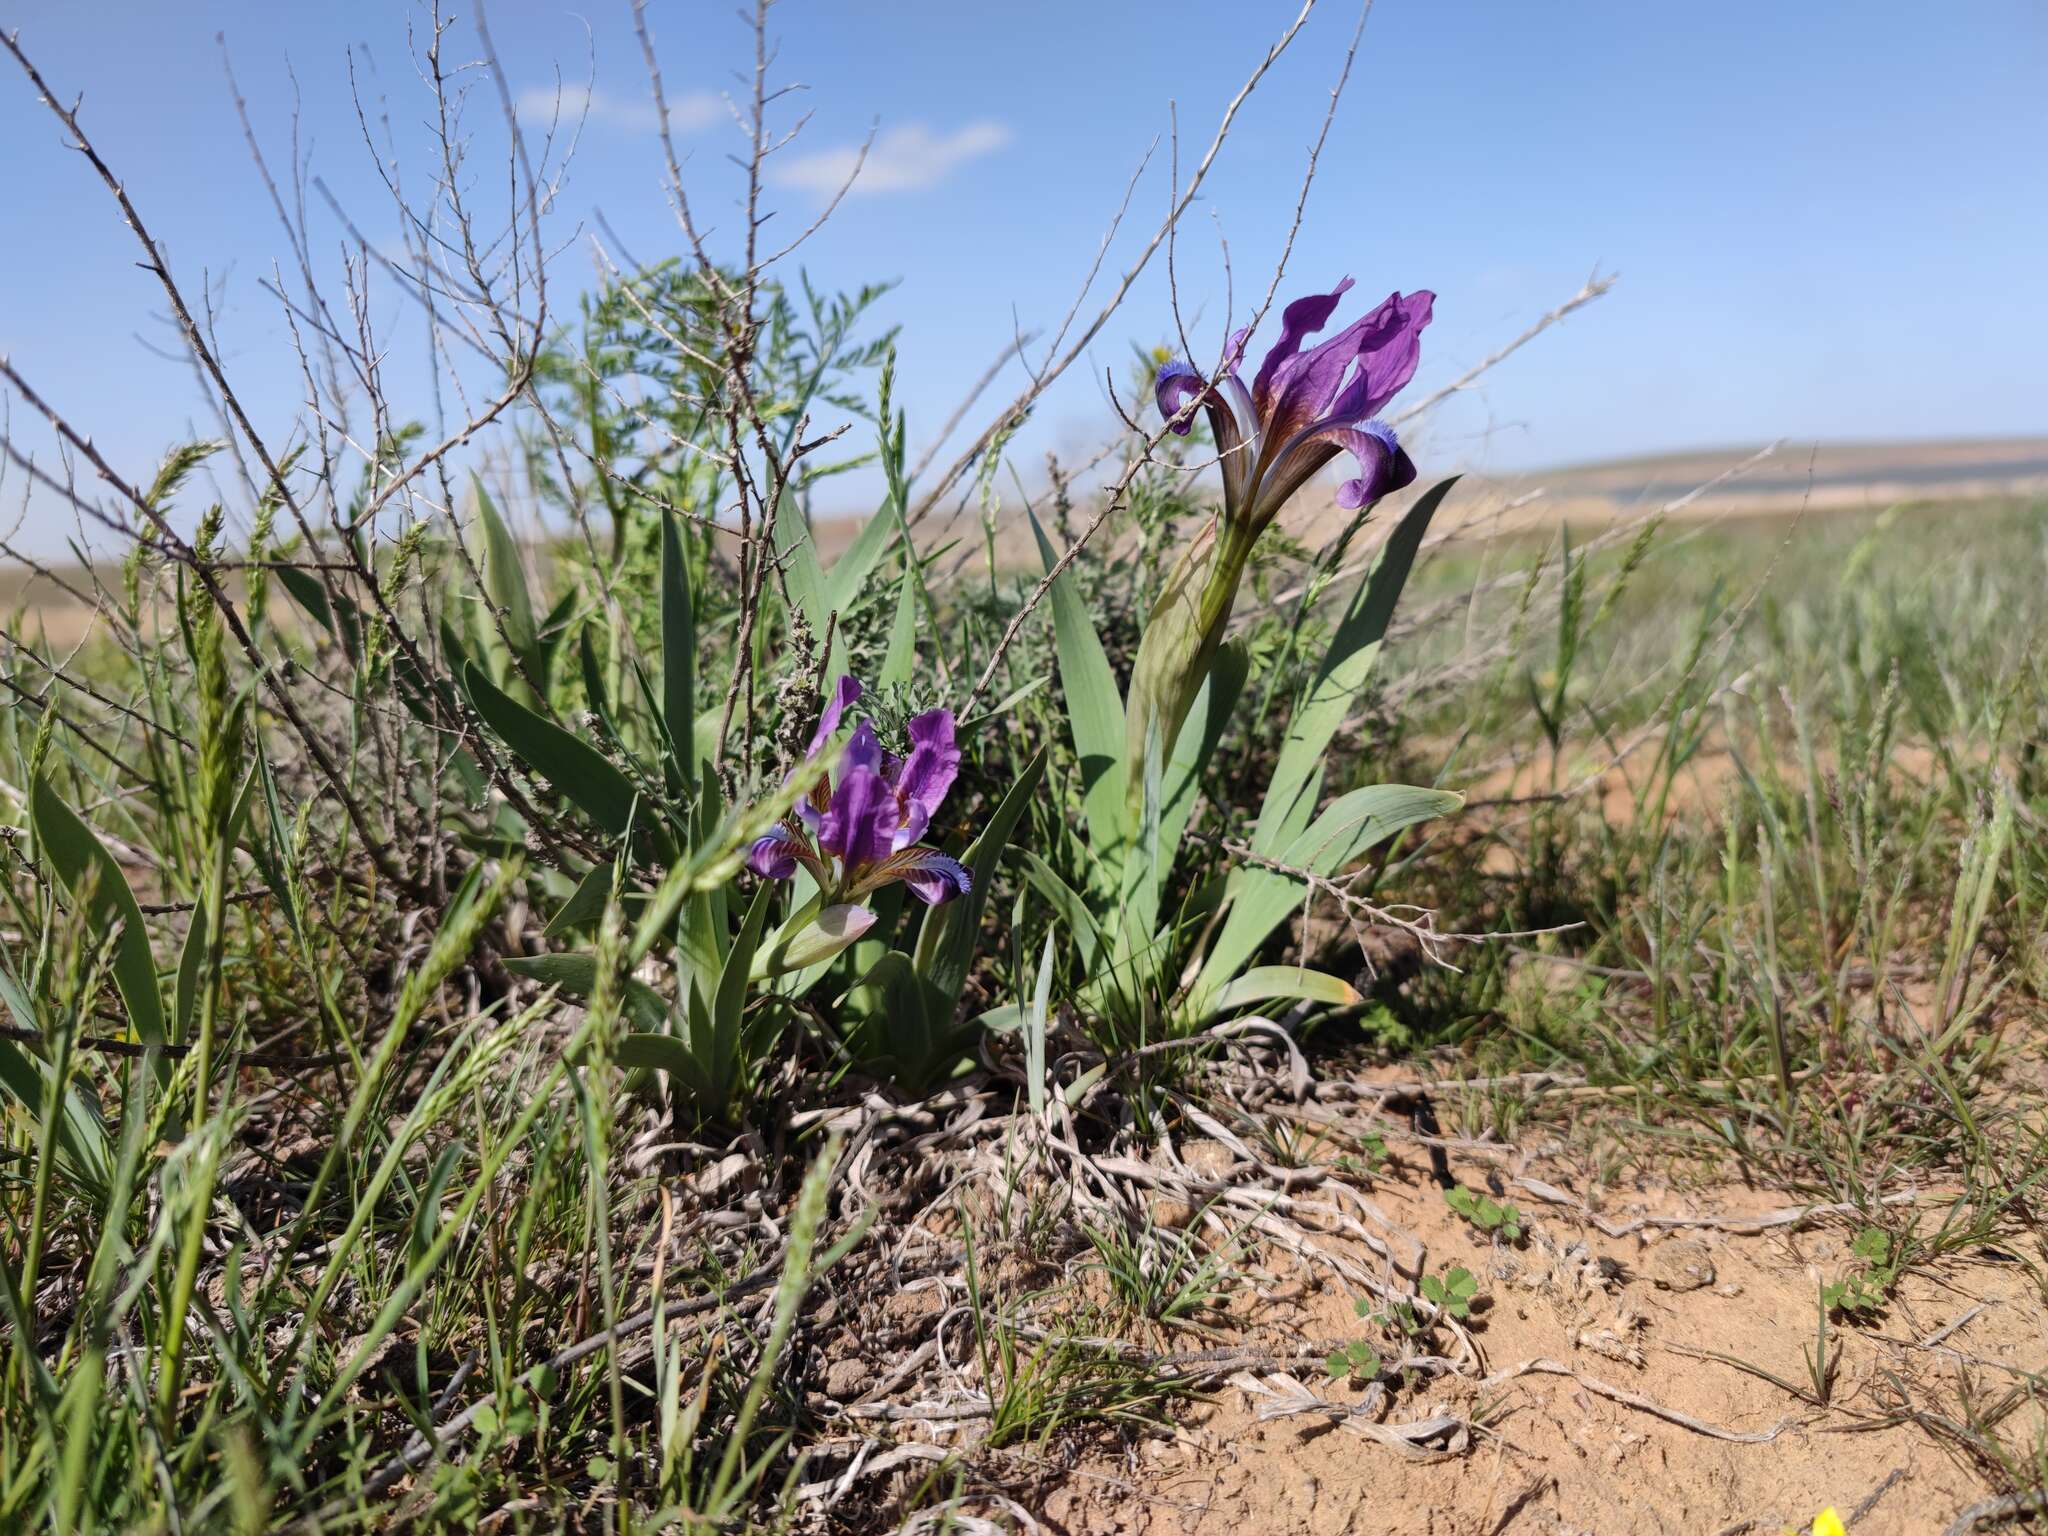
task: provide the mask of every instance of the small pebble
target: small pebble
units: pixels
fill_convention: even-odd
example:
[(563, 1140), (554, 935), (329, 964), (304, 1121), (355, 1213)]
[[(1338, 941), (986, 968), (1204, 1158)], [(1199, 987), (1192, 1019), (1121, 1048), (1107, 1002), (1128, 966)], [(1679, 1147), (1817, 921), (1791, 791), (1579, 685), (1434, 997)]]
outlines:
[(1710, 1252), (1704, 1243), (1696, 1239), (1672, 1239), (1655, 1245), (1646, 1254), (1642, 1267), (1643, 1271), (1658, 1288), (1680, 1293), (1711, 1287), (1715, 1282), (1716, 1275)]

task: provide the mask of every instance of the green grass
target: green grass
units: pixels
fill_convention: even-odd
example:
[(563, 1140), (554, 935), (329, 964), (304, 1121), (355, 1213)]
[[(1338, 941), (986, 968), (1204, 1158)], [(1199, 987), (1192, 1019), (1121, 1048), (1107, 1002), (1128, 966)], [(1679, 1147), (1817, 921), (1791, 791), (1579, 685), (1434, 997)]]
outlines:
[[(466, 1529), (509, 1501), (533, 1530), (564, 1520), (703, 1530), (784, 1519), (818, 1421), (805, 1377), (808, 1284), (842, 1258), (813, 1248), (848, 1233), (815, 1136), (790, 1111), (850, 1101), (861, 1072), (808, 1024), (761, 1061), (776, 1088), (743, 1130), (747, 1166), (732, 1189), (682, 1211), (731, 1130), (677, 1128), (609, 1055), (619, 1037), (617, 993), (580, 1007), (498, 964), (529, 946), (547, 873), (512, 858), (476, 864), (435, 909), (382, 883), (267, 711), (226, 734), (235, 696), (203, 623), (151, 636), (140, 587), (123, 633), (0, 724), (7, 783), (47, 782), (139, 862), (54, 864), (59, 822), (16, 803), (6, 847), (11, 1084), (0, 1192), (7, 1320), (0, 1414), (0, 1520), (53, 1528), (279, 1530), (322, 1510)], [(1370, 973), (1341, 930), (1315, 959), (1370, 994), (1310, 1029), (1323, 1074), (1361, 1053), (1468, 1080), (1558, 1073), (1577, 1098), (1479, 1086), (1438, 1103), (1447, 1126), (1513, 1137), (1549, 1118), (1606, 1177), (1736, 1178), (1855, 1208), (1868, 1263), (1823, 1308), (1811, 1401), (1828, 1404), (1828, 1320), (1878, 1316), (1897, 1273), (1996, 1241), (2043, 1260), (2034, 1224), (2048, 1141), (2027, 1063), (2040, 1041), (2048, 902), (2048, 610), (2048, 508), (2003, 504), (1685, 533), (1564, 567), (1561, 548), (1454, 553), (1424, 570), (1417, 612), (1518, 559), (1539, 574), (1408, 640), (1392, 683), (1425, 686), (1396, 724), (1368, 714), (1352, 739), (1357, 780), (1460, 783), (1477, 766), (1531, 763), (1512, 796), (1392, 848), (1359, 888), (1432, 906), (1453, 931), (1560, 929)], [(1109, 1305), (1051, 1313), (973, 1280), (973, 1358), (989, 1449), (1153, 1421), (1189, 1388), (1091, 1334), (1204, 1325), (1253, 1259), (1242, 1242), (1099, 1216), (1077, 1230)], [(125, 925), (100, 894), (115, 877), (134, 886), (173, 1015), (163, 1048), (121, 1048)], [(1020, 929), (978, 957), (971, 988), (995, 1000), (1038, 985), (1044, 919), (1005, 875), (989, 907)], [(2014, 1407), (2001, 1399), (1939, 1414), (2000, 1487), (2031, 1487), (2040, 1448), (2002, 1436)], [(1048, 697), (975, 745), (968, 777), (994, 795), (1034, 741), (1061, 738)], [(989, 1232), (1067, 1261), (1076, 1231), (1038, 1197)], [(1426, 684), (1461, 661), (1452, 633), (1520, 635), (1509, 655), (1435, 696)], [(1279, 1119), (1258, 1128), (1263, 1157), (1309, 1167), (1334, 1148)], [(416, 791), (381, 771), (361, 689), (355, 782), (365, 798)], [(1155, 1062), (1128, 1084), (1139, 1113), (1171, 1125), (1179, 1076)], [(1249, 742), (1226, 751), (1202, 816), (1227, 821)], [(1952, 1197), (1931, 1222), (1882, 1203), (1908, 1179)], [(1626, 747), (1618, 802), (1581, 786)], [(743, 1192), (769, 1220), (704, 1226)], [(1474, 1195), (1466, 1219), (1491, 1232), (1511, 1207)], [(202, 720), (216, 758), (182, 747)], [(1268, 953), (1293, 957), (1291, 923)]]
[[(464, 174), (494, 148), (461, 99), (497, 62), (444, 74), (438, 12), (405, 111), (442, 140), (398, 221), (434, 327), (433, 393), (407, 405), (356, 284), (286, 302), (309, 409), (274, 446), (259, 442), (200, 323), (181, 334), (235, 442), (180, 444), (131, 485), (7, 364), (9, 411), (62, 444), (25, 471), (116, 538), (63, 570), (0, 577), (0, 1532), (864, 1532), (1018, 1520), (1088, 1448), (1124, 1454), (1235, 1371), (1321, 1373), (1402, 1414), (1481, 1362), (1472, 1338), (1509, 1312), (1500, 1266), (1545, 1253), (1548, 1205), (1453, 1179), (1443, 1144), (1561, 1145), (1582, 1187), (1747, 1187), (1830, 1209), (1849, 1267), (1815, 1286), (1806, 1383), (1727, 1357), (1837, 1430), (1878, 1427), (1842, 1401), (1847, 1341), (1902, 1310), (1908, 1282), (1992, 1251), (2042, 1292), (2048, 860), (2048, 504), (2035, 499), (1709, 526), (1662, 523), (1426, 547), (1444, 481), (1319, 550), (1267, 532), (1231, 596), (1190, 565), (1195, 617), (1160, 599), (1190, 548), (1247, 553), (1249, 508), (1216, 539), (1205, 426), (1136, 454), (1111, 522), (1056, 583), (1040, 575), (1095, 519), (1089, 468), (1033, 497), (1005, 450), (1032, 402), (1004, 411), (944, 486), (919, 477), (877, 285), (839, 293), (753, 261), (765, 217), (707, 253), (674, 186), (691, 254), (542, 296), (563, 138), (503, 148), (509, 179)], [(812, 732), (840, 674), (859, 676), (876, 749), (902, 755), (920, 713), (959, 711), (959, 778), (916, 840), (961, 862), (939, 907), (848, 865), (785, 883), (747, 873), (751, 849), (853, 756), (851, 730)], [(1930, 1392), (1895, 1381), (1882, 1424), (1912, 1423), (1976, 1470), (2002, 1519), (2033, 1508), (2048, 1470), (2039, 1373), (2018, 1367)], [(1375, 1244), (1371, 1188), (1438, 1199), (1473, 1267)], [(29, 65), (30, 83), (102, 176), (175, 314), (197, 313), (82, 124)], [(808, 514), (852, 470), (879, 485), (872, 520), (827, 557)], [(1346, 1285), (1345, 1338), (1287, 1337), (1285, 1283)], [(777, 137), (763, 5), (750, 187)], [(325, 258), (273, 189), (308, 290)], [(1478, 1444), (1502, 1397), (1442, 1421)], [(1367, 1066), (1402, 1079), (1382, 1104), (1347, 1080)], [(1148, 400), (1157, 360), (1141, 347), (1125, 394)], [(931, 532), (972, 502), (981, 538)], [(69, 595), (47, 635), (25, 596)], [(1206, 1138), (1229, 1182), (1186, 1174)]]
[[(249, 607), (244, 648), (171, 561), (134, 557), (108, 597), (98, 641), (57, 671), (39, 649), (0, 643), (21, 704), (0, 715), (0, 925), (6, 928), (0, 1182), (0, 1526), (57, 1530), (474, 1529), (498, 1509), (514, 1529), (779, 1530), (861, 1420), (824, 1400), (817, 1352), (845, 1339), (980, 1426), (899, 1508), (973, 1498), (1009, 1447), (1145, 1432), (1195, 1383), (1103, 1338), (1211, 1330), (1261, 1260), (1236, 1205), (1172, 1229), (1090, 1163), (1231, 1123), (1266, 1168), (1314, 1172), (1342, 1152), (1360, 1180), (1420, 1168), (1395, 1126), (1348, 1139), (1209, 1094), (1220, 1044), (1128, 1055), (1170, 1012), (1163, 994), (1095, 1012), (1063, 927), (1003, 836), (1084, 881), (1083, 787), (1045, 614), (1007, 652), (937, 837), (956, 850), (996, 822), (975, 900), (942, 922), (882, 901), (877, 933), (782, 980), (766, 901), (734, 883), (739, 850), (770, 818), (825, 661), (798, 599), (764, 610), (757, 708), (734, 714), (729, 755), (704, 754), (746, 604), (709, 531), (627, 504), (608, 541), (564, 541), (540, 582), (491, 516), (481, 560), (422, 524), (372, 564), (389, 621), (313, 594), (300, 544), (266, 546), (296, 577)], [(1844, 1207), (1862, 1268), (1821, 1297), (1806, 1402), (1829, 1408), (1833, 1331), (1881, 1316), (1900, 1273), (1995, 1243), (2047, 1265), (2034, 1216), (2048, 1164), (2037, 1060), (2048, 971), (2048, 506), (2002, 503), (1445, 550), (1421, 565), (1370, 696), (1337, 733), (1327, 793), (1400, 782), (1469, 792), (1467, 812), (1407, 830), (1301, 905), (1256, 954), (1268, 979), (1314, 965), (1338, 983), (1273, 1006), (1328, 1079), (1367, 1059), (1434, 1082), (1445, 1131), (1564, 1137), (1595, 1179), (1735, 1180)], [(979, 671), (1030, 580), (895, 557), (830, 615), (845, 664), (881, 679), (874, 716), (887, 732)], [(1274, 716), (1249, 708), (1225, 723), (1165, 896), (1194, 934), (1275, 769)], [(1074, 568), (1111, 671), (1129, 667), (1149, 590), (1199, 510), (1165, 473), (1138, 482), (1129, 552)], [(1246, 609), (1242, 697), (1284, 711), (1328, 643), (1329, 604)], [(1926, 1410), (2006, 1492), (2033, 1488), (2043, 1459), (2006, 1397)], [(1471, 1275), (1450, 1270), (1372, 1314), (1382, 1334), (1330, 1368), (1348, 1375), (1471, 1307)], [(952, 1321), (883, 1340), (871, 1316), (907, 1275), (936, 1288)], [(1454, 1206), (1481, 1240), (1519, 1240), (1528, 1212), (1462, 1189)], [(1371, 914), (1409, 904), (1474, 941), (1431, 945)], [(1282, 591), (1308, 553), (1273, 544), (1249, 579)], [(977, 1270), (974, 1243), (1026, 1262), (1030, 1283)], [(823, 353), (869, 368), (841, 313)], [(1932, 1215), (1886, 1203), (1907, 1184), (1944, 1197)], [(255, 678), (252, 655), (291, 690), (297, 719)], [(823, 1293), (860, 1323), (822, 1322)]]

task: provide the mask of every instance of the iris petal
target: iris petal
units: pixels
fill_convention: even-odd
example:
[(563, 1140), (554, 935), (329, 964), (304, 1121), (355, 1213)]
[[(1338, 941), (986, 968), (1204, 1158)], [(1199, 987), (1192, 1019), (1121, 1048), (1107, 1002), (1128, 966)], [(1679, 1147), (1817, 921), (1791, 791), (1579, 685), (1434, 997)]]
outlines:
[(885, 758), (877, 735), (871, 723), (864, 719), (852, 731), (840, 761), (839, 770), (842, 778), (851, 773), (864, 771), (881, 775)]
[(1339, 484), (1336, 496), (1337, 505), (1351, 511), (1371, 504), (1413, 482), (1417, 469), (1389, 426), (1374, 420), (1356, 429), (1336, 429), (1330, 434), (1357, 458), (1360, 474)]
[(1184, 359), (1174, 358), (1160, 368), (1155, 381), (1155, 397), (1162, 417), (1173, 423), (1171, 429), (1176, 435), (1185, 436), (1190, 431), (1192, 420), (1174, 421), (1189, 400), (1206, 388), (1201, 375)]
[(821, 820), (819, 839), (824, 851), (839, 857), (848, 871), (887, 858), (900, 817), (894, 792), (880, 774), (872, 768), (859, 767), (843, 771), (832, 793), (830, 805)]
[(1321, 330), (1331, 317), (1344, 295), (1354, 284), (1348, 275), (1330, 293), (1306, 296), (1289, 303), (1283, 311), (1281, 335), (1264, 359), (1253, 384), (1253, 395), (1261, 420), (1271, 420), (1277, 376), (1297, 355), (1304, 338)]
[(750, 846), (746, 861), (749, 868), (760, 877), (779, 881), (791, 878), (799, 865), (792, 845), (792, 836), (787, 829), (779, 826), (755, 840)]
[(1267, 393), (1259, 397), (1263, 429), (1278, 458), (1302, 436), (1330, 427), (1355, 425), (1381, 410), (1411, 380), (1419, 360), (1420, 332), (1430, 321), (1434, 295), (1424, 290), (1405, 296), (1397, 292), (1339, 334), (1307, 352), (1284, 360), (1276, 369)]
[(955, 724), (952, 712), (942, 708), (924, 712), (907, 722), (911, 748), (891, 780), (904, 807), (919, 806), (927, 821), (937, 813), (958, 773), (962, 755), (955, 739)]
[(843, 674), (838, 680), (832, 693), (824, 705), (817, 725), (806, 753), (807, 757), (815, 756), (839, 726), (845, 710), (860, 698), (863, 686), (851, 674)]
[(920, 847), (906, 850), (898, 855), (892, 871), (908, 887), (912, 894), (927, 905), (938, 905), (971, 891), (973, 886), (972, 874), (960, 862), (934, 849)]

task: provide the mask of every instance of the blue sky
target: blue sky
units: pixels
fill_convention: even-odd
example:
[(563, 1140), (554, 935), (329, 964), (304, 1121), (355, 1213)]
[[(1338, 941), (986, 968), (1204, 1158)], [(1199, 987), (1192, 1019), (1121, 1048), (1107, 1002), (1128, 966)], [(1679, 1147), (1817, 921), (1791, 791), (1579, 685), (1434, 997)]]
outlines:
[[(1440, 295), (1416, 390), (1447, 380), (1574, 290), (1597, 266), (1622, 284), (1437, 415), (1418, 441), (1425, 468), (1510, 467), (1759, 439), (1997, 434), (2048, 430), (2048, 11), (2030, 0), (1958, 3), (1522, 3), (1518, 0), (1378, 0), (1281, 297), (1352, 274), (1364, 299), (1422, 286)], [(775, 13), (779, 77), (809, 87), (790, 107), (814, 113), (773, 188), (787, 228), (810, 221), (834, 170), (874, 124), (881, 135), (866, 175), (802, 258), (821, 283), (900, 278), (883, 316), (903, 326), (901, 371), (914, 451), (1012, 334), (1064, 315), (1135, 166), (1160, 139), (1106, 273), (1131, 259), (1168, 201), (1165, 134), (1177, 110), (1184, 163), (1205, 146), (1225, 103), (1296, 8), (1291, 4), (784, 0)], [(423, 13), (397, 0), (330, 5), (219, 0), (14, 0), (2, 16), (60, 93), (84, 92), (84, 120), (192, 288), (218, 281), (227, 358), (265, 429), (283, 431), (300, 392), (283, 319), (257, 280), (289, 254), (243, 145), (214, 37), (224, 34), (265, 149), (288, 161), (296, 78), (304, 153), (372, 238), (390, 238), (395, 220), (356, 128), (347, 63), (383, 95), (409, 176), (429, 175), (419, 126), (428, 104), (406, 51)], [(160, 359), (162, 302), (107, 198), (8, 61), (0, 64), (0, 154), (8, 190), (0, 262), (0, 350), (134, 475), (204, 417), (185, 365)], [(486, 12), (514, 93), (530, 105), (592, 85), (591, 111), (555, 224), (558, 287), (585, 282), (597, 212), (641, 259), (678, 251), (627, 0), (494, 0)], [(1200, 345), (1213, 348), (1225, 301), (1217, 235), (1227, 238), (1240, 310), (1263, 291), (1355, 12), (1327, 0), (1246, 108), (1180, 244), (1179, 287)], [(707, 224), (736, 227), (736, 134), (719, 94), (738, 91), (749, 42), (726, 0), (653, 0), (650, 9), (693, 196)], [(1021, 461), (1095, 441), (1109, 418), (1101, 377), (1170, 330), (1162, 263), (1019, 441)], [(398, 295), (372, 292), (372, 313), (393, 330), (395, 388), (424, 389)], [(23, 542), (61, 537), (52, 508), (37, 507)], [(316, 206), (315, 239), (331, 255), (342, 231)], [(448, 52), (473, 58), (473, 33), (459, 23)], [(4, 525), (20, 508), (20, 476), (8, 476)], [(25, 445), (38, 442), (18, 402), (11, 421)]]

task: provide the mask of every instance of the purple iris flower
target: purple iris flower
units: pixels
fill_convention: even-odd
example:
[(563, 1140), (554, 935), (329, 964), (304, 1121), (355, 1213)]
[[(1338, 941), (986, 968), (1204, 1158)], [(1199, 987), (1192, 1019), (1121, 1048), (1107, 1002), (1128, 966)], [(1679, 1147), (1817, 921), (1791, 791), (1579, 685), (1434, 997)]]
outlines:
[[(1265, 357), (1248, 388), (1239, 373), (1249, 332), (1241, 329), (1230, 337), (1220, 373), (1210, 381), (1183, 359), (1171, 359), (1159, 371), (1154, 388), (1160, 411), (1170, 420), (1199, 395), (1221, 455), (1226, 519), (1256, 536), (1300, 487), (1341, 451), (1355, 456), (1359, 473), (1340, 484), (1336, 502), (1347, 509), (1362, 508), (1414, 481), (1416, 471), (1391, 429), (1374, 418), (1412, 378), (1419, 362), (1420, 333), (1431, 319), (1433, 292), (1393, 293), (1379, 306), (1329, 339), (1303, 350), (1304, 339), (1322, 330), (1353, 283), (1348, 276), (1329, 293), (1301, 297), (1284, 308), (1279, 339)], [(1185, 436), (1190, 423), (1178, 422), (1171, 429)]]
[(1241, 374), (1249, 328), (1231, 334), (1216, 378), (1206, 378), (1182, 358), (1162, 365), (1154, 385), (1158, 406), (1176, 433), (1186, 434), (1191, 423), (1175, 419), (1196, 400), (1205, 411), (1219, 451), (1224, 488), (1223, 514), (1181, 552), (1149, 616), (1134, 663), (1125, 715), (1128, 788), (1134, 802), (1140, 794), (1152, 736), (1166, 761), (1225, 635), (1240, 581), (1257, 539), (1295, 492), (1342, 451), (1354, 455), (1358, 472), (1340, 485), (1336, 500), (1344, 509), (1361, 510), (1414, 481), (1416, 469), (1389, 426), (1375, 418), (1417, 371), (1421, 332), (1431, 318), (1433, 293), (1396, 294), (1330, 338), (1304, 349), (1304, 341), (1326, 326), (1353, 280), (1347, 277), (1330, 292), (1298, 298), (1283, 310), (1280, 335), (1248, 387)]
[[(792, 878), (799, 866), (808, 869), (830, 902), (848, 902), (897, 880), (928, 905), (938, 905), (972, 889), (971, 873), (955, 859), (920, 843), (956, 778), (961, 759), (952, 711), (935, 708), (908, 721), (909, 752), (900, 759), (884, 752), (870, 722), (856, 724), (841, 756), (834, 784), (820, 778), (786, 821), (751, 844), (747, 863), (756, 874), (776, 881)], [(838, 729), (847, 710), (861, 698), (860, 682), (842, 675), (826, 703), (806, 756), (813, 760)]]

